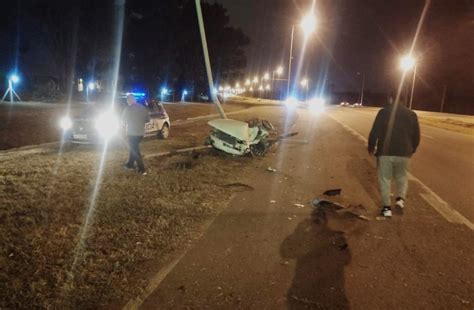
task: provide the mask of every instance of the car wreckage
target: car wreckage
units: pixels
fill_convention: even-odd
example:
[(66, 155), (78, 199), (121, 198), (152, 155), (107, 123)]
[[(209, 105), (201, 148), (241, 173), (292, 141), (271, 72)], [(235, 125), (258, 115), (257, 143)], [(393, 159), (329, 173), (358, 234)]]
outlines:
[(253, 119), (247, 122), (229, 119), (217, 119), (207, 122), (212, 128), (208, 141), (208, 142), (212, 147), (230, 154), (242, 156), (243, 155), (261, 156), (265, 155), (276, 140), (271, 138), (276, 130), (269, 121), (257, 119)]

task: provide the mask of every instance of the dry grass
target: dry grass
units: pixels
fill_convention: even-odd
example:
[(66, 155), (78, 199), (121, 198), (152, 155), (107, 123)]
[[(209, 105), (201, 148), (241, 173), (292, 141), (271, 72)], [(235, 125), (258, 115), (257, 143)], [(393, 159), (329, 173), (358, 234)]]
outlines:
[[(147, 163), (151, 171), (149, 175), (144, 177), (129, 171), (122, 170), (120, 166), (126, 156), (125, 151), (118, 149), (112, 150), (107, 158), (103, 180), (95, 207), (92, 228), (88, 233), (77, 265), (72, 268), (80, 233), (94, 186), (101, 154), (90, 148), (83, 147), (64, 153), (55, 174), (57, 155), (47, 152), (9, 161), (3, 161), (0, 170), (0, 185), (1, 199), (0, 220), (1, 249), (0, 256), (0, 308), (95, 308), (136, 296), (147, 283), (144, 277), (137, 279), (143, 268), (179, 247), (201, 222), (214, 215), (224, 207), (235, 189), (224, 186), (229, 183), (240, 182), (235, 170), (244, 171), (249, 158), (234, 158), (214, 153), (205, 154), (196, 159), (190, 155), (177, 157), (151, 159)], [(144, 146), (145, 152), (173, 147), (173, 142), (149, 141)], [(201, 140), (196, 137), (184, 142), (178, 140), (177, 144)], [(207, 126), (200, 126), (200, 132), (207, 132)]]
[(425, 116), (420, 116), (419, 119), (421, 124), (432, 126), (449, 130), (466, 134), (473, 136), (474, 134), (474, 123), (470, 122), (467, 122), (450, 118), (437, 118)]

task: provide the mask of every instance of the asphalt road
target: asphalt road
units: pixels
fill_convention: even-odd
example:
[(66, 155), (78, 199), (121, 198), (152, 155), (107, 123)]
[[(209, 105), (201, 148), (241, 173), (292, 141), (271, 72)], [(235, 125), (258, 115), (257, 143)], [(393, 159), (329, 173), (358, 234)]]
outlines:
[[(409, 190), (410, 202), (403, 215), (397, 214), (390, 220), (378, 220), (380, 198), (377, 187), (374, 158), (367, 155), (365, 143), (328, 115), (344, 118), (347, 112), (323, 114), (302, 110), (289, 111), (275, 107), (260, 107), (237, 114), (232, 118), (246, 119), (250, 116), (260, 116), (272, 121), (283, 120), (282, 131), (299, 131), (297, 136), (283, 143), (272, 153), (251, 163), (252, 169), (243, 181), (254, 190), (238, 193), (226, 209), (211, 223), (200, 240), (153, 276), (143, 296), (129, 304), (125, 309), (393, 309), (423, 308), (428, 309), (471, 309), (474, 302), (473, 232), (468, 226), (449, 223), (421, 197), (426, 188), (413, 181)], [(324, 198), (347, 206), (336, 212), (329, 211), (330, 207), (313, 208), (310, 202), (316, 198)], [(324, 197), (323, 192), (332, 188), (342, 188), (342, 196)], [(364, 215), (367, 219), (354, 218), (354, 214)], [(268, 172), (268, 166), (275, 168), (277, 172)]]
[[(412, 173), (445, 201), (454, 209), (474, 223), (474, 136), (425, 125), (421, 125), (421, 141), (419, 149), (412, 159), (411, 166)], [(328, 114), (351, 128), (363, 136), (367, 138), (378, 109), (368, 108), (357, 109), (351, 108), (334, 108), (329, 110)], [(447, 113), (445, 117), (450, 117)]]

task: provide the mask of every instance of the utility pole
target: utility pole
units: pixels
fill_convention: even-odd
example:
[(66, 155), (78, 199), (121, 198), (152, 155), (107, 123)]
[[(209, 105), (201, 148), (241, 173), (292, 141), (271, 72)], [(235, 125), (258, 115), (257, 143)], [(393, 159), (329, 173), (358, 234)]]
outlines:
[(201, 37), (201, 39), (205, 61), (206, 69), (207, 73), (210, 92), (210, 95), (214, 104), (216, 104), (219, 113), (221, 117), (225, 119), (227, 118), (223, 109), (219, 102), (217, 97), (215, 93), (213, 80), (210, 61), (206, 36), (200, 0), (195, 0), (197, 14)]
[(292, 27), (291, 36), (290, 51), (289, 60), (288, 75), (287, 94), (287, 98), (291, 97), (290, 96), (290, 92), (291, 76), (292, 65), (293, 51), (294, 33), (295, 29), (295, 25), (293, 23)]
[(443, 93), (442, 97), (441, 106), (440, 112), (443, 113), (444, 109), (446, 94), (447, 89), (447, 85), (444, 85), (443, 89)]
[(417, 66), (416, 63), (414, 67), (413, 76), (412, 85), (410, 99), (409, 108), (411, 111), (412, 107), (414, 94), (415, 83), (416, 79), (416, 74)]

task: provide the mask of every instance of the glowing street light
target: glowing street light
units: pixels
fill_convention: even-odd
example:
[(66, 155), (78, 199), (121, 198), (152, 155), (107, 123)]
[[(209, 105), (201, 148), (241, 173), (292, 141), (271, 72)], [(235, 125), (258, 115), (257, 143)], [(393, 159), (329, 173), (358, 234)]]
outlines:
[(308, 86), (308, 82), (309, 82), (307, 78), (305, 78), (301, 81), (301, 85), (304, 87)]
[(253, 83), (258, 83), (259, 79), (258, 76), (255, 76), (253, 80)]
[[(314, 32), (316, 29), (317, 22), (313, 12), (310, 12), (303, 18), (300, 24), (300, 26), (304, 32), (305, 36), (305, 41), (309, 38), (310, 34)], [(291, 96), (290, 95), (291, 75), (292, 66), (293, 50), (293, 48), (295, 25), (293, 24), (292, 26), (290, 46), (289, 62), (288, 71), (287, 97)]]
[(270, 77), (269, 73), (268, 72), (264, 74), (263, 78), (264, 80), (268, 80)]
[(416, 62), (415, 58), (410, 55), (405, 55), (407, 56), (403, 56), (400, 61), (400, 66), (402, 70), (406, 72), (411, 70), (416, 67)]
[(250, 85), (251, 82), (250, 79), (246, 79), (245, 84), (246, 86)]
[(402, 70), (403, 70), (405, 74), (409, 71), (413, 69), (413, 74), (411, 91), (409, 105), (409, 109), (412, 109), (413, 100), (416, 77), (417, 62), (415, 58), (409, 54), (404, 56), (403, 56), (400, 61), (400, 66)]
[(266, 85), (265, 89), (266, 87), (266, 90), (271, 90), (271, 86), (270, 85)]
[(14, 74), (12, 74), (9, 79), (11, 82), (15, 84), (19, 82), (20, 79), (19, 79), (18, 75)]
[(1, 100), (1, 102), (4, 102), (5, 98), (9, 95), (10, 101), (11, 104), (14, 100), (14, 96), (19, 100), (17, 101), (21, 101), (21, 99), (15, 91), (13, 85), (19, 82), (20, 80), (19, 76), (17, 74), (13, 74), (9, 76), (8, 81), (8, 87)]
[(236, 88), (240, 88), (240, 83), (238, 82), (236, 82)]
[(305, 34), (305, 38), (308, 38), (310, 34), (314, 32), (316, 28), (316, 20), (315, 16), (311, 13), (310, 13), (304, 17), (300, 25), (303, 30)]

